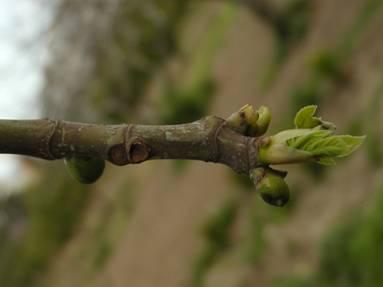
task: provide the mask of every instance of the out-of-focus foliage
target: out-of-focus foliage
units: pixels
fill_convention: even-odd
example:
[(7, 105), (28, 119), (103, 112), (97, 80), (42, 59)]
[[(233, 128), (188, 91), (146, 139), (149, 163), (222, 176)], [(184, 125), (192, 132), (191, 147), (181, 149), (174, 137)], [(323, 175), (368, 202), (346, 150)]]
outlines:
[(285, 276), (287, 277), (282, 276), (282, 277), (275, 279), (275, 281), (272, 286), (273, 287), (313, 287), (316, 286), (311, 283), (308, 279), (300, 277), (301, 276)]
[(223, 206), (215, 211), (215, 213), (210, 216), (205, 223), (202, 229), (203, 236), (205, 243), (193, 266), (192, 273), (192, 286), (198, 287), (203, 286), (205, 277), (211, 267), (229, 247), (231, 242), (230, 237), (230, 229), (234, 222), (239, 208), (239, 203), (237, 199), (232, 199), (225, 202)]
[(219, 13), (212, 18), (211, 24), (201, 38), (198, 46), (198, 50), (194, 51), (189, 57), (185, 73), (175, 82), (167, 83), (166, 91), (159, 104), (160, 112), (160, 122), (168, 124), (173, 124), (189, 122), (199, 119), (207, 113), (209, 104), (215, 91), (214, 82), (212, 74), (212, 67), (217, 53), (223, 44), (225, 36), (230, 25), (233, 22), (237, 7), (229, 3), (224, 5)]
[(383, 263), (383, 250), (381, 242), (383, 238), (383, 227), (381, 223), (381, 219), (383, 215), (383, 185), (378, 190), (375, 196), (375, 201), (371, 209), (365, 210), (358, 212), (348, 221), (333, 231), (326, 239), (323, 246), (323, 252), (317, 277), (322, 287), (331, 285), (342, 286), (379, 286), (383, 280), (383, 275), (381, 271), (381, 267)]
[(369, 0), (364, 3), (362, 8), (350, 27), (339, 41), (336, 47), (330, 49), (320, 50), (311, 56), (309, 63), (309, 75), (306, 80), (302, 84), (291, 91), (291, 108), (292, 112), (304, 105), (319, 104), (321, 99), (330, 97), (331, 90), (327, 86), (336, 86), (344, 83), (348, 78), (345, 68), (347, 61), (351, 55), (352, 50), (357, 43), (363, 30), (367, 27), (368, 23), (374, 19), (374, 17), (378, 12), (382, 5), (382, 1), (378, 0)]
[[(89, 189), (82, 185), (76, 183), (66, 174), (60, 174), (61, 167), (50, 163), (50, 166), (44, 167), (43, 176), (37, 183), (30, 187), (22, 194), (16, 195), (13, 201), (17, 203), (21, 208), (23, 216), (19, 220), (10, 223), (8, 230), (0, 245), (0, 278), (4, 287), (33, 286), (34, 281), (44, 269), (53, 255), (57, 252), (58, 248), (71, 236), (80, 217), (84, 206), (89, 195)], [(12, 237), (11, 229), (14, 229), (15, 236)]]
[(126, 120), (129, 113), (136, 106), (137, 102), (145, 91), (147, 83), (166, 60), (177, 49), (176, 34), (181, 26), (182, 20), (190, 1), (175, 1), (151, 0), (144, 3), (137, 1), (120, 1), (116, 14), (113, 18), (108, 39), (103, 43), (99, 43), (93, 78), (86, 90), (97, 109), (104, 115), (112, 121), (119, 122)]
[(381, 111), (380, 107), (383, 105), (383, 79), (381, 79), (378, 86), (374, 92), (368, 109), (366, 113), (367, 116), (363, 122), (368, 134), (366, 145), (367, 156), (371, 163), (375, 166), (380, 166), (383, 161), (383, 154), (382, 139), (381, 134), (379, 129), (380, 125), (378, 124)]
[(282, 277), (276, 281), (273, 287), (322, 287), (326, 286), (353, 287), (365, 286), (367, 287), (380, 286), (383, 281), (383, 275), (381, 271), (381, 267), (383, 263), (383, 249), (381, 243), (383, 239), (383, 227), (381, 223), (381, 219), (383, 215), (383, 184), (378, 189), (374, 196), (375, 201), (371, 207), (360, 210), (355, 210), (344, 223), (340, 224), (330, 232), (323, 243), (321, 256), (318, 269), (313, 275), (304, 277), (294, 275)]
[(161, 122), (168, 124), (173, 124), (190, 122), (198, 119), (207, 112), (208, 104), (214, 92), (214, 84), (212, 80), (206, 80), (201, 83), (198, 83), (193, 87), (187, 90), (176, 90), (170, 89), (170, 91), (164, 95), (161, 105)]
[(264, 78), (263, 84), (266, 88), (270, 86), (283, 62), (294, 47), (298, 46), (299, 42), (303, 39), (309, 28), (311, 1), (303, 0), (291, 0), (285, 1), (282, 9), (278, 10), (269, 5), (268, 1), (256, 1), (248, 1), (251, 8), (252, 6), (254, 12), (261, 17), (264, 21), (270, 25), (273, 32), (275, 41), (274, 56), (271, 65)]

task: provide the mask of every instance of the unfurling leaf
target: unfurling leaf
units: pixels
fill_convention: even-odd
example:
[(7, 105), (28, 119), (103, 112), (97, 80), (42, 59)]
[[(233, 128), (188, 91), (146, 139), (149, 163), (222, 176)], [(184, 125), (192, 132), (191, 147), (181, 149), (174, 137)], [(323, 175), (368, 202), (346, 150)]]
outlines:
[(334, 124), (330, 122), (324, 121), (319, 117), (314, 116), (318, 107), (315, 105), (310, 105), (304, 107), (298, 111), (295, 117), (294, 123), (296, 128), (299, 129), (306, 129), (306, 128), (310, 129), (319, 126), (324, 129), (328, 129), (331, 130), (335, 129), (335, 125)]
[(296, 149), (301, 149), (306, 151), (305, 146), (307, 146), (311, 143), (314, 142), (319, 139), (323, 139), (329, 137), (332, 133), (331, 131), (317, 130), (310, 130), (312, 131), (308, 132), (304, 135), (293, 138), (287, 140), (287, 145)]
[(338, 135), (334, 135), (335, 126), (331, 123), (324, 121), (320, 118), (314, 116), (317, 109), (313, 104), (302, 108), (297, 114), (295, 118), (295, 129), (286, 130), (278, 133), (263, 140), (265, 144), (261, 145), (259, 152), (259, 161), (263, 164), (282, 164), (313, 161), (323, 165), (334, 165), (337, 158), (345, 157), (353, 152), (361, 145), (365, 138), (364, 136)]
[(296, 149), (310, 153), (317, 161), (319, 164), (328, 165), (332, 165), (335, 163), (334, 158), (339, 158), (347, 156), (357, 149), (363, 142), (366, 136), (335, 135), (331, 135), (331, 133), (324, 131), (316, 131), (316, 132), (291, 139), (287, 141), (287, 145)]
[(361, 145), (365, 137), (363, 135), (362, 137), (346, 135), (338, 135), (336, 136), (331, 136), (324, 138), (314, 138), (307, 144), (302, 147), (302, 149), (313, 154), (315, 156), (326, 157), (344, 157), (350, 154)]

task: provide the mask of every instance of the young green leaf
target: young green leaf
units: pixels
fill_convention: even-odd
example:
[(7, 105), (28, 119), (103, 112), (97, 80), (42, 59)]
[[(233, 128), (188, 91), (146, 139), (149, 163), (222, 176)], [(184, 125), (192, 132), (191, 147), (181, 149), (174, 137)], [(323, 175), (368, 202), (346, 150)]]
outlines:
[(341, 135), (337, 136), (333, 136), (323, 139), (317, 141), (306, 147), (306, 150), (312, 153), (316, 156), (342, 157), (344, 157), (350, 154), (358, 148), (362, 143), (365, 137), (364, 136), (360, 137), (353, 136), (347, 135)]
[(358, 136), (345, 135), (341, 136), (338, 136), (344, 143), (346, 147), (341, 154), (338, 155), (338, 157), (343, 157), (347, 156), (356, 150), (364, 141), (366, 137), (367, 136)]
[(293, 138), (288, 140), (287, 143), (288, 146), (298, 149), (304, 149), (305, 146), (319, 139), (321, 139), (329, 137), (332, 133), (331, 131), (317, 130), (313, 130), (305, 135)]
[(324, 165), (333, 165), (336, 158), (344, 157), (350, 154), (358, 148), (362, 143), (365, 137), (352, 136), (348, 135), (333, 135), (333, 130), (324, 130), (320, 129), (320, 125), (311, 129), (296, 129), (286, 130), (270, 137), (260, 149), (259, 154), (260, 162), (271, 164), (275, 164), (290, 163), (304, 161), (314, 161)]
[(314, 128), (318, 126), (321, 126), (321, 128), (326, 129), (332, 130), (336, 128), (334, 124), (330, 122), (324, 121), (319, 117), (314, 116), (318, 107), (315, 105), (310, 105), (302, 108), (298, 111), (295, 117), (294, 123), (296, 128), (299, 129)]
[(276, 143), (281, 144), (285, 144), (288, 142), (292, 142), (300, 137), (309, 135), (315, 133), (320, 130), (316, 129), (288, 129), (290, 130), (285, 130), (280, 132), (276, 134), (271, 137), (273, 142)]
[(363, 142), (366, 136), (356, 136), (344, 135), (330, 136), (331, 132), (327, 131), (322, 131), (318, 130), (318, 131), (294, 138), (287, 141), (288, 146), (296, 149), (310, 153), (314, 157), (316, 158), (318, 163), (325, 165), (334, 165), (334, 158), (338, 158), (347, 156), (357, 149)]

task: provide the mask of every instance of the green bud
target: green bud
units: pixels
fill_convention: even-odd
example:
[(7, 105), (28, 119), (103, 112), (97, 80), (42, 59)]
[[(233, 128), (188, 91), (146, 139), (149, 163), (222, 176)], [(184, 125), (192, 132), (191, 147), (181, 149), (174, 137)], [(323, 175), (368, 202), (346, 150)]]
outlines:
[(244, 106), (238, 111), (234, 113), (228, 118), (227, 117), (227, 122), (230, 127), (237, 132), (248, 136), (252, 136), (256, 133), (257, 127), (257, 121), (259, 116), (257, 112), (254, 110), (253, 106), (247, 104)]
[(101, 176), (104, 170), (105, 166), (105, 162), (102, 158), (88, 157), (72, 157), (68, 158), (65, 158), (64, 161), (67, 169), (73, 178), (79, 181), (80, 183), (89, 184), (93, 183), (98, 180)]
[(256, 123), (257, 127), (257, 131), (255, 135), (256, 136), (260, 136), (264, 134), (265, 134), (268, 129), (269, 125), (271, 121), (271, 114), (270, 109), (264, 106), (261, 106), (258, 110), (257, 112), (259, 116), (257, 121)]
[(228, 125), (234, 130), (238, 132), (247, 136), (253, 137), (258, 136), (265, 134), (269, 126), (271, 119), (271, 114), (269, 108), (261, 106), (256, 112), (252, 106), (247, 104), (241, 108), (238, 112), (233, 113), (227, 120)]
[(249, 173), (254, 182), (256, 186), (256, 190), (260, 195), (265, 202), (274, 206), (281, 207), (285, 205), (289, 200), (290, 194), (288, 186), (284, 180), (286, 173), (277, 171), (270, 168), (256, 168)]

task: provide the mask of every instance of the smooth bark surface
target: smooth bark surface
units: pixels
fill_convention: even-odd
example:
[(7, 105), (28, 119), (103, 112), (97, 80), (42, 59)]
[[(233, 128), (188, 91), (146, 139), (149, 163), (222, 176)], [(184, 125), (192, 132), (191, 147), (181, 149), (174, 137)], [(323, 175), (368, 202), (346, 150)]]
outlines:
[(176, 125), (139, 125), (133, 124), (111, 125), (105, 125), (78, 123), (45, 119), (37, 120), (0, 120), (0, 153), (5, 153), (31, 156), (49, 160), (59, 159), (74, 156), (100, 157), (117, 165), (123, 165), (141, 162), (152, 159), (188, 159), (222, 163), (241, 173), (247, 173), (257, 165), (258, 138), (248, 137), (236, 132), (228, 126), (225, 120), (214, 116), (210, 116), (191, 123)]

